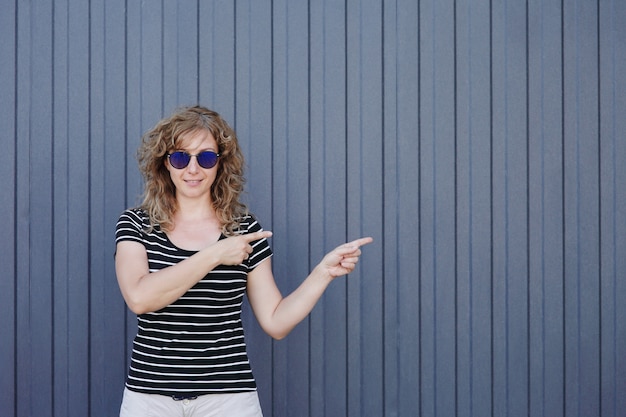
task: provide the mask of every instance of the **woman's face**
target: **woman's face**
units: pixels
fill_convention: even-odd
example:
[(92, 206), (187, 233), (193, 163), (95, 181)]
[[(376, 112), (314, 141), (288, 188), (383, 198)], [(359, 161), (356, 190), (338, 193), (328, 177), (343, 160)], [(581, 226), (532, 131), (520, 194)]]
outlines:
[[(172, 181), (176, 189), (176, 197), (178, 200), (185, 199), (191, 199), (206, 198), (211, 202), (211, 187), (216, 177), (219, 164), (219, 158), (217, 164), (211, 168), (204, 168), (199, 165), (196, 157), (192, 156), (187, 166), (180, 169), (174, 168), (171, 164), (169, 158), (165, 158), (165, 165), (169, 172)], [(170, 153), (177, 151), (184, 151), (191, 155), (197, 155), (201, 152), (208, 151), (219, 153), (217, 142), (209, 130), (196, 130), (181, 136), (181, 148), (171, 150)]]

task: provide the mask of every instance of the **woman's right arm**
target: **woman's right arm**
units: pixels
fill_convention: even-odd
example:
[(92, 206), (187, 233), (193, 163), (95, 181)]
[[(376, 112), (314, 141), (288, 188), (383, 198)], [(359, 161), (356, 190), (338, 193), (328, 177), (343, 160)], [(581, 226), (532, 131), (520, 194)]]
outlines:
[(252, 250), (250, 242), (272, 236), (270, 231), (262, 231), (223, 239), (178, 263), (155, 272), (149, 272), (147, 252), (142, 244), (134, 241), (121, 241), (117, 243), (115, 262), (117, 279), (123, 296), (130, 310), (137, 314), (141, 314), (159, 310), (171, 304), (183, 295), (209, 272), (219, 265), (236, 265), (244, 261)]

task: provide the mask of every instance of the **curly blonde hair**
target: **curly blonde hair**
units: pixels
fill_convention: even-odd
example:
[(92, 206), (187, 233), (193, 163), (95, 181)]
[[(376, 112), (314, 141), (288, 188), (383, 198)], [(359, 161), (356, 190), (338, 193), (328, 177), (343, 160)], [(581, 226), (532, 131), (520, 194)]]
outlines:
[(164, 161), (170, 151), (181, 148), (182, 137), (188, 133), (200, 130), (208, 130), (217, 141), (219, 155), (218, 172), (211, 189), (211, 195), (216, 214), (222, 226), (222, 232), (231, 236), (237, 228), (242, 217), (248, 214), (247, 206), (238, 200), (244, 188), (245, 180), (243, 175), (244, 159), (235, 132), (218, 113), (200, 106), (178, 108), (172, 115), (159, 121), (154, 127), (143, 135), (137, 155), (140, 171), (144, 179), (144, 190), (141, 208), (146, 211), (150, 219), (151, 227), (157, 226), (166, 231), (173, 227), (173, 216), (177, 209), (176, 190)]

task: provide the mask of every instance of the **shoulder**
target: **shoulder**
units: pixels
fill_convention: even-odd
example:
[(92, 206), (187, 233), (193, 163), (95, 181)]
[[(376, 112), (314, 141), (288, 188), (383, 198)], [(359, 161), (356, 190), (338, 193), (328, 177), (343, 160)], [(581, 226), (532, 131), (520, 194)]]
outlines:
[(149, 216), (142, 208), (132, 208), (123, 211), (120, 215), (116, 227), (116, 241), (128, 240), (143, 241), (143, 239), (149, 235), (151, 230)]
[(149, 217), (145, 210), (138, 208), (130, 208), (123, 211), (120, 215), (118, 221), (118, 226), (122, 223), (130, 223), (134, 225), (139, 228), (144, 229), (149, 225)]
[(264, 230), (256, 217), (251, 213), (249, 213), (239, 219), (239, 229), (237, 230), (237, 234), (244, 234), (251, 233)]

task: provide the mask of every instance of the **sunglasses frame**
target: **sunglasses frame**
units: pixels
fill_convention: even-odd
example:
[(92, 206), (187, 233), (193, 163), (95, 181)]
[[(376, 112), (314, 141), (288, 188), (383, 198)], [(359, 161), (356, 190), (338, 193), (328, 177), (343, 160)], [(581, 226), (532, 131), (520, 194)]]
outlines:
[[(191, 154), (185, 151), (176, 151), (172, 152), (167, 155), (169, 162), (172, 167), (176, 169), (184, 169), (188, 166), (191, 161), (191, 157), (196, 157), (196, 161), (201, 168), (206, 169), (210, 169), (216, 166), (220, 156), (220, 154), (213, 151), (207, 151), (203, 151), (197, 154)], [(207, 153), (215, 155), (215, 162), (210, 166), (204, 166), (200, 161), (199, 156)], [(175, 154), (181, 154), (186, 155), (188, 159), (187, 159), (186, 163), (182, 166), (177, 166), (173, 164), (171, 157)]]

